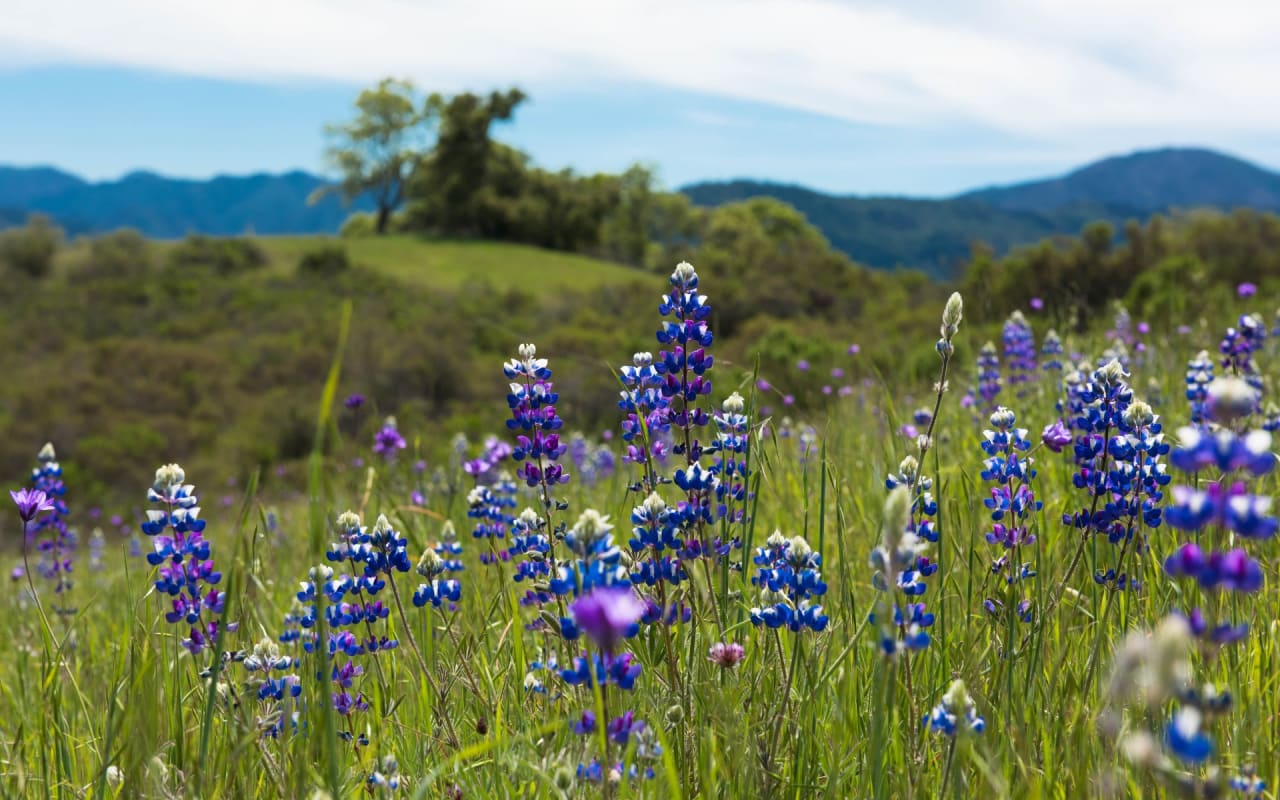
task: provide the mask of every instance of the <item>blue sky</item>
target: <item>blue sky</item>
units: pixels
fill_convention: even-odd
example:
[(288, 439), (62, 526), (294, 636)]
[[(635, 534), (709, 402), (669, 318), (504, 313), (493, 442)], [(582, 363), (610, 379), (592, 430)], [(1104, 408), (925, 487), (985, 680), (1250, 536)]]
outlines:
[(711, 0), (698, 4), (500, 0), (486, 4), (456, 0), (226, 0), (214, 8), (146, 0), (15, 0), (0, 22), (0, 164), (51, 164), (100, 180), (141, 168), (181, 176), (322, 168), (323, 124), (345, 118), (356, 91), (386, 74), (410, 77), (426, 90), (485, 89), (517, 83), (533, 98), (497, 136), (527, 150), (544, 166), (616, 171), (637, 160), (654, 164), (668, 186), (709, 178), (754, 177), (793, 182), (837, 192), (940, 195), (982, 185), (1054, 174), (1103, 155), (1168, 144), (1212, 145), (1268, 165), (1280, 165), (1280, 118), (1269, 83), (1280, 61), (1271, 44), (1280, 37), (1280, 14), (1232, 0), (1170, 20), (1164, 4), (1148, 2), (972, 0), (961, 17), (936, 0), (892, 4), (846, 0)]

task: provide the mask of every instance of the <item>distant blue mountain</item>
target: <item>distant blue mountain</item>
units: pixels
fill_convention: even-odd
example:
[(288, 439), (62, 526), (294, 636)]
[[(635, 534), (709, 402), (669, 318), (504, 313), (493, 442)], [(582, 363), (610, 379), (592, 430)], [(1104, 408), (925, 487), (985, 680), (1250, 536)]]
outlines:
[[(1207, 149), (1168, 148), (1103, 159), (1057, 178), (975, 190), (946, 199), (834, 196), (800, 187), (746, 180), (694, 184), (681, 190), (699, 205), (713, 206), (757, 196), (773, 196), (798, 208), (838, 248), (860, 263), (878, 267), (910, 266), (946, 276), (968, 257), (972, 243), (981, 240), (1000, 252), (1053, 235), (1077, 233), (1089, 221), (1104, 220), (1117, 224), (1172, 210), (1198, 208), (1280, 210), (1280, 175), (1242, 160)], [(147, 172), (134, 172), (117, 181), (91, 182), (50, 167), (0, 167), (0, 228), (19, 224), (31, 212), (47, 213), (72, 234), (101, 232), (129, 226), (155, 238), (176, 238), (193, 232), (217, 235), (334, 233), (353, 210), (370, 210), (367, 201), (347, 207), (334, 195), (313, 206), (307, 199), (326, 179), (302, 171), (197, 180), (173, 179)]]
[(155, 238), (177, 238), (194, 232), (214, 235), (334, 233), (352, 211), (371, 208), (363, 201), (346, 207), (338, 196), (328, 196), (314, 205), (307, 202), (313, 191), (328, 183), (324, 178), (301, 171), (195, 180), (174, 179), (143, 171), (131, 173), (117, 181), (91, 182), (50, 167), (17, 168), (0, 166), (0, 227), (19, 223), (31, 212), (47, 213), (71, 234), (96, 233), (129, 226)]
[(696, 184), (682, 189), (697, 205), (714, 206), (758, 196), (774, 197), (795, 206), (839, 248), (856, 261), (878, 267), (912, 266), (939, 275), (949, 274), (969, 256), (972, 243), (981, 240), (1000, 253), (1053, 235), (1078, 233), (1089, 221), (1104, 220), (1119, 226), (1129, 219), (1144, 220), (1155, 213), (1202, 208), (1280, 211), (1280, 174), (1211, 150), (1190, 148), (1168, 148), (1103, 159), (1057, 178), (976, 190), (946, 199), (835, 196), (799, 187), (745, 180)]

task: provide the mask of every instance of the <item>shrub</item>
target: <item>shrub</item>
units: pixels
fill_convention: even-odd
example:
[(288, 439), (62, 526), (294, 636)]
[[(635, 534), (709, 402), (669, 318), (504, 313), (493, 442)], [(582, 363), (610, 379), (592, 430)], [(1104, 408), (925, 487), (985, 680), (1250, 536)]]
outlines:
[(146, 238), (134, 229), (122, 229), (93, 239), (90, 244), (87, 261), (76, 269), (76, 277), (139, 278), (146, 274), (150, 266), (151, 256)]
[(171, 268), (180, 269), (202, 268), (211, 270), (221, 275), (231, 275), (249, 271), (262, 267), (268, 262), (264, 251), (250, 239), (237, 237), (229, 238), (191, 235), (169, 252), (168, 262)]
[(63, 240), (63, 232), (47, 216), (35, 214), (29, 217), (24, 227), (0, 232), (0, 263), (34, 278), (44, 277), (51, 271), (54, 257)]
[(339, 274), (348, 270), (351, 265), (348, 253), (344, 245), (336, 244), (322, 244), (317, 247), (306, 252), (300, 259), (297, 267), (300, 274), (307, 275), (329, 276)]

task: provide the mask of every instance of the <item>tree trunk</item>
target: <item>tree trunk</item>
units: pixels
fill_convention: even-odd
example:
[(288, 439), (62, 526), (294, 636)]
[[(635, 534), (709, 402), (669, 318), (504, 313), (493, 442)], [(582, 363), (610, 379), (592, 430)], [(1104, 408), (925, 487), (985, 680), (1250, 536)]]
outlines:
[(381, 235), (385, 234), (389, 221), (392, 209), (388, 206), (380, 206), (378, 210), (375, 229), (377, 235)]

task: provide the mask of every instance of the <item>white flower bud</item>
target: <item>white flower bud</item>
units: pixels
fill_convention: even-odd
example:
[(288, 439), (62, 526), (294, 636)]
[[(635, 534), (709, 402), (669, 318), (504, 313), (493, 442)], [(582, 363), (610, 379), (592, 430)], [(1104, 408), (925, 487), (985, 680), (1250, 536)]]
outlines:
[(963, 305), (962, 298), (959, 292), (953, 292), (947, 301), (943, 311), (941, 331), (942, 336), (948, 343), (956, 333), (963, 316)]
[(1207, 404), (1213, 419), (1218, 422), (1230, 422), (1250, 414), (1255, 409), (1258, 398), (1257, 391), (1244, 380), (1233, 376), (1227, 376), (1214, 379), (1207, 388)]
[(339, 515), (336, 521), (337, 528), (344, 531), (361, 528), (361, 520), (358, 514), (349, 510)]
[(743, 397), (736, 391), (723, 401), (722, 408), (725, 413), (734, 414), (740, 414), (745, 407), (745, 403)]
[(586, 509), (581, 514), (571, 530), (575, 535), (587, 541), (594, 541), (598, 540), (611, 531), (613, 527), (609, 522), (608, 517), (593, 509)]
[(1149, 426), (1155, 421), (1155, 416), (1150, 405), (1143, 401), (1135, 399), (1127, 409), (1125, 409), (1123, 416), (1126, 424), (1131, 428), (1137, 429)]
[(531, 343), (523, 343), (518, 346), (518, 353), (521, 359), (527, 361), (534, 359), (536, 355), (537, 351), (535, 344)]
[(1100, 380), (1105, 383), (1111, 385), (1117, 384), (1129, 375), (1117, 359), (1113, 358), (1102, 367), (1098, 369), (1098, 375)]
[(672, 276), (678, 283), (687, 283), (697, 278), (696, 272), (694, 268), (690, 263), (682, 261), (676, 266)]

